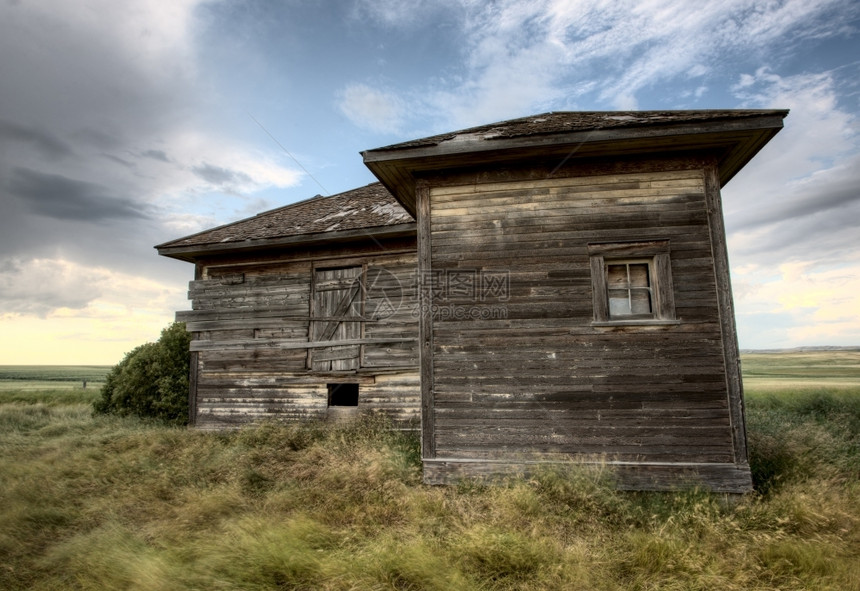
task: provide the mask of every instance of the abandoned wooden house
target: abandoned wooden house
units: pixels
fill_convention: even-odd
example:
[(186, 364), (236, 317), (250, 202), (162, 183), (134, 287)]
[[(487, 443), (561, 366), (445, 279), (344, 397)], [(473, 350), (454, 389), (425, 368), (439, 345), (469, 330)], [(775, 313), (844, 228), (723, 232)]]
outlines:
[[(534, 464), (571, 459), (606, 463), (624, 488), (663, 489), (694, 480), (722, 492), (750, 490), (741, 381), (720, 190), (781, 128), (786, 111), (555, 112), (459, 131), (363, 152), (364, 162), (385, 187), (374, 185), (329, 198), (317, 198), (157, 247), (160, 253), (196, 263), (190, 295), (194, 310), (177, 314), (193, 334), (192, 412), (198, 426), (215, 426), (270, 415), (301, 418), (322, 417), (345, 401), (360, 408), (384, 410), (401, 422), (420, 415), (425, 482), (444, 483), (465, 477), (528, 471)], [(389, 297), (385, 285), (395, 285), (400, 298), (382, 314), (367, 311)]]

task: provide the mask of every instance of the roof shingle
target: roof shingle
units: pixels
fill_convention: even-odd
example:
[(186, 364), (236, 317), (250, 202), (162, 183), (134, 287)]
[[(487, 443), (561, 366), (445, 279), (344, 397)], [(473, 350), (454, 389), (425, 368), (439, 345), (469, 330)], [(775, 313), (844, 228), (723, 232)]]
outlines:
[(650, 127), (663, 125), (755, 117), (775, 112), (762, 110), (673, 110), (671, 111), (603, 111), (581, 112), (565, 111), (551, 112), (464, 129), (377, 148), (366, 152), (379, 152), (437, 145), (457, 138), (478, 136), (482, 139), (487, 140), (560, 133), (631, 127)]
[(155, 248), (167, 248), (243, 242), (319, 233), (397, 225), (414, 221), (381, 183), (374, 183), (369, 185), (328, 197), (319, 196), (262, 213), (252, 217), (162, 244)]

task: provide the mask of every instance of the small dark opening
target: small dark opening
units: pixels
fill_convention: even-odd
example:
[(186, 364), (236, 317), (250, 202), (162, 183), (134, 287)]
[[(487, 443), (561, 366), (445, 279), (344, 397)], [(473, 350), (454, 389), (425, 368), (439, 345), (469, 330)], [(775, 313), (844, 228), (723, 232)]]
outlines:
[(329, 406), (358, 406), (359, 384), (343, 383), (337, 384), (328, 384)]

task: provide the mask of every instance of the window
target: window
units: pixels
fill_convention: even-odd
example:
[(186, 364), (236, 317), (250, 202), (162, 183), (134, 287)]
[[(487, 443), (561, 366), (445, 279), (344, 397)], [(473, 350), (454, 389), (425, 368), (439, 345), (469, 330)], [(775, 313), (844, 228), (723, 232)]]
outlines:
[(637, 318), (648, 318), (653, 317), (651, 281), (651, 260), (612, 261), (606, 261), (606, 278), (610, 318), (632, 317)]
[(665, 240), (653, 241), (588, 244), (593, 288), (594, 324), (648, 324), (675, 323), (674, 300), (669, 253), (669, 242)]
[(358, 383), (335, 383), (333, 384), (327, 384), (328, 390), (328, 405), (331, 407), (337, 406), (354, 407), (358, 407), (359, 389)]

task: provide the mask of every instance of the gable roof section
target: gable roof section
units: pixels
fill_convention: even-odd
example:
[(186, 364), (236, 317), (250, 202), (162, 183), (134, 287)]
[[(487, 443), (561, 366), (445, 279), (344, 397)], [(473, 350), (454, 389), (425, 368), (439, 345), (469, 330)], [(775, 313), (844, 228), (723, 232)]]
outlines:
[(553, 158), (560, 162), (580, 158), (697, 150), (710, 150), (718, 155), (721, 185), (729, 181), (782, 127), (787, 110), (701, 110), (697, 111), (653, 111), (551, 112), (467, 129), (396, 144), (362, 152), (365, 163), (411, 214), (415, 214), (415, 181), (420, 175), (443, 169), (459, 168), (533, 158)]
[(316, 243), (322, 241), (355, 240), (385, 235), (406, 235), (415, 233), (415, 222), (382, 184), (374, 183), (369, 185), (328, 197), (319, 196), (262, 213), (252, 217), (204, 231), (159, 245), (155, 247), (161, 255), (191, 261), (201, 255), (222, 253), (250, 249), (258, 250), (285, 245)]

